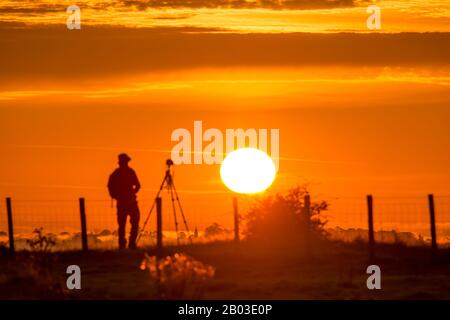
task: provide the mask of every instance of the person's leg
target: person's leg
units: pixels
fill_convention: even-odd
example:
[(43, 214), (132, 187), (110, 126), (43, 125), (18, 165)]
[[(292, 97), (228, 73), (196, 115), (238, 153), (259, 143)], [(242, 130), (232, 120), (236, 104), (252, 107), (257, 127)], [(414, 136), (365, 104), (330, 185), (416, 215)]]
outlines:
[(123, 205), (118, 203), (117, 206), (117, 213), (118, 231), (119, 245), (119, 249), (124, 249), (126, 246), (125, 231), (125, 227), (127, 218), (127, 214), (126, 209)]
[(136, 248), (136, 239), (138, 235), (139, 229), (140, 212), (139, 209), (137, 202), (135, 202), (130, 209), (130, 220), (131, 228), (129, 240), (129, 248)]

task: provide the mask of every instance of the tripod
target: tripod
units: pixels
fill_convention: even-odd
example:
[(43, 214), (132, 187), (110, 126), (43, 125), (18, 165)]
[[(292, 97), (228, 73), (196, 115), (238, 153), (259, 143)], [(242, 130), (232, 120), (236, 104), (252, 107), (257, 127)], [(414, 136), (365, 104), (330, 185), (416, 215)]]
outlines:
[[(177, 238), (177, 244), (179, 245), (178, 223), (176, 205), (175, 203), (176, 201), (181, 215), (188, 237), (190, 232), (189, 229), (188, 224), (183, 211), (176, 189), (171, 171), (171, 166), (174, 165), (173, 161), (170, 159), (166, 159), (166, 165), (167, 167), (164, 178), (156, 195), (155, 199), (145, 220), (142, 228), (137, 238), (136, 243), (139, 241), (150, 219), (152, 213), (156, 205), (156, 199), (160, 197), (160, 194), (165, 186), (171, 198), (172, 209), (174, 218), (175, 227)], [(192, 243), (192, 240), (189, 236), (189, 238)]]

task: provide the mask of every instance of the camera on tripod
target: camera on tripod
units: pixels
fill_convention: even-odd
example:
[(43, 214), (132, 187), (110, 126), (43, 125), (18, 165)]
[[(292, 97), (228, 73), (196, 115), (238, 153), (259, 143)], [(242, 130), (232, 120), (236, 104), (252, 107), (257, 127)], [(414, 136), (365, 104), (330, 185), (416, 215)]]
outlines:
[[(161, 192), (165, 186), (168, 191), (171, 200), (175, 226), (175, 230), (177, 235), (177, 244), (179, 244), (179, 231), (177, 215), (177, 210), (180, 214), (187, 233), (189, 234), (190, 232), (188, 225), (177, 191), (174, 183), (172, 174), (170, 169), (174, 164), (173, 160), (169, 158), (166, 161), (166, 165), (167, 167), (164, 178), (156, 195), (155, 199), (145, 220), (143, 226), (138, 235), (136, 242), (139, 241), (150, 219), (151, 215), (156, 203), (156, 199), (160, 197)], [(178, 211), (176, 205), (178, 205)], [(190, 238), (191, 242), (193, 240)]]
[(168, 168), (169, 170), (171, 166), (174, 165), (174, 161), (173, 163), (172, 158), (171, 160), (170, 158), (166, 160), (166, 164)]

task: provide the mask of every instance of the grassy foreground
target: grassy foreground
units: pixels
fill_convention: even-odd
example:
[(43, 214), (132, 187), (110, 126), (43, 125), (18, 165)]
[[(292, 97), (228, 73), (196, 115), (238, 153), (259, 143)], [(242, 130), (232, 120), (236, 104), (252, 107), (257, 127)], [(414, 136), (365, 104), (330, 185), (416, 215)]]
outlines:
[[(198, 260), (215, 268), (215, 276), (205, 282), (201, 297), (205, 299), (450, 299), (450, 249), (441, 250), (439, 261), (431, 263), (429, 248), (414, 248), (398, 245), (378, 245), (377, 250), (377, 262), (382, 272), (382, 290), (368, 290), (366, 286), (367, 274), (367, 249), (364, 243), (347, 244), (334, 242), (323, 245), (307, 254), (302, 253), (295, 246), (279, 248), (270, 248), (260, 244), (242, 243), (238, 246), (230, 242), (191, 245), (179, 248), (169, 247), (165, 249), (164, 255), (182, 252)], [(138, 269), (145, 252), (152, 254), (152, 248), (132, 250), (93, 251), (86, 253), (70, 251), (49, 254), (37, 262), (26, 252), (20, 252), (13, 258), (3, 255), (0, 259), (0, 299), (155, 299), (159, 298), (148, 272)], [(66, 290), (66, 267), (74, 264), (81, 267), (81, 290)]]

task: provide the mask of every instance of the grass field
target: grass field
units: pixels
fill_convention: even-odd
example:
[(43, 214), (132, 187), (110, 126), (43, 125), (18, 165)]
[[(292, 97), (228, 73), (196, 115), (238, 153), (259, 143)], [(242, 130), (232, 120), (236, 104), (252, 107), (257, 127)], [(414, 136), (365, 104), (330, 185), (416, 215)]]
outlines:
[[(366, 286), (367, 251), (366, 244), (360, 242), (350, 243), (328, 242), (306, 255), (294, 246), (277, 248), (243, 242), (238, 246), (231, 242), (217, 242), (180, 247), (166, 247), (164, 255), (182, 252), (206, 264), (212, 265), (216, 271), (213, 278), (205, 282), (202, 298), (207, 299), (450, 299), (450, 250), (441, 250), (439, 261), (432, 263), (429, 248), (415, 248), (398, 245), (378, 245), (377, 250), (377, 262), (382, 272), (382, 290), (368, 290)], [(50, 254), (37, 262), (26, 252), (19, 252), (14, 259), (4, 254), (0, 261), (0, 299), (155, 299), (159, 298), (148, 272), (138, 269), (145, 252), (152, 254), (152, 248), (131, 251), (125, 250), (92, 251), (87, 253), (71, 251)], [(82, 290), (66, 290), (66, 267), (73, 264), (80, 265)], [(183, 298), (192, 298), (188, 294)]]

